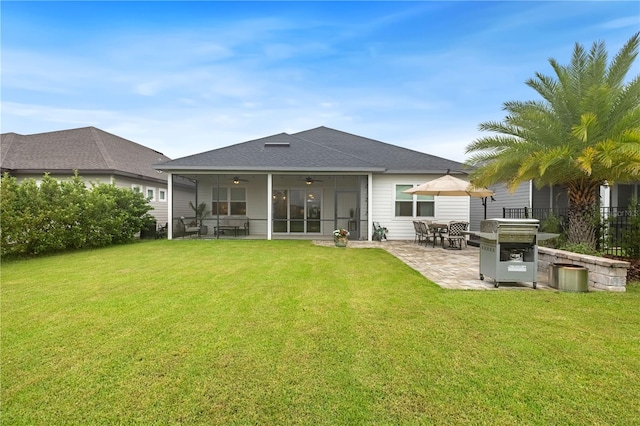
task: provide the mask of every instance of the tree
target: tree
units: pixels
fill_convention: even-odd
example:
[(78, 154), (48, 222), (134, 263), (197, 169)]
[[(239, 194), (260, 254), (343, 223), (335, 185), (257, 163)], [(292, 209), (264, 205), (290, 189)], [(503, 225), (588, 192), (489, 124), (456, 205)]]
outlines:
[(532, 180), (537, 187), (562, 185), (567, 188), (569, 207), (567, 237), (570, 243), (586, 243), (595, 249), (597, 237), (598, 190), (601, 184), (640, 180), (640, 75), (625, 80), (638, 54), (640, 33), (636, 33), (626, 43), (609, 64), (604, 42), (595, 42), (588, 52), (576, 42), (570, 64), (562, 67), (554, 58), (548, 60), (556, 76), (549, 76), (538, 73), (525, 83), (541, 96), (542, 100), (505, 102), (503, 109), (508, 113), (501, 122), (484, 122), (479, 125), (480, 130), (496, 134), (480, 138), (468, 145), (465, 152), (473, 154), (466, 163), (475, 168), (470, 175), (471, 181), (480, 187), (505, 182), (510, 190), (515, 190), (521, 183)]

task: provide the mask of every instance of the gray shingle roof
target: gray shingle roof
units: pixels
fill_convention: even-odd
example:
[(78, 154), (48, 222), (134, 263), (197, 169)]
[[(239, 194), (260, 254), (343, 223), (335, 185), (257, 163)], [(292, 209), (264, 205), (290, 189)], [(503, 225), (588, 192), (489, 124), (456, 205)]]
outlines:
[(34, 173), (70, 173), (77, 168), (80, 175), (84, 173), (108, 173), (149, 178), (156, 180), (166, 180), (166, 176), (158, 173), (153, 164), (170, 160), (161, 153), (128, 140), (93, 127), (82, 128), (28, 135), (9, 133), (2, 134), (0, 140), (1, 150), (0, 165), (3, 170)]
[(325, 127), (313, 129), (293, 134), (284, 133), (233, 145), (194, 155), (173, 160), (155, 167), (162, 170), (209, 170), (316, 171), (354, 171), (380, 173), (444, 173), (447, 169), (462, 170), (461, 163)]

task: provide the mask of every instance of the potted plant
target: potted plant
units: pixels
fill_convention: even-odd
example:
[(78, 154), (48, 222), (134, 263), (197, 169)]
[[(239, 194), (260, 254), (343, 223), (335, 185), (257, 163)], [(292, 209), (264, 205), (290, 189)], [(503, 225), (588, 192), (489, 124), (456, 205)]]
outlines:
[(194, 210), (196, 218), (200, 227), (200, 234), (207, 234), (208, 230), (207, 226), (203, 225), (203, 219), (210, 213), (207, 209), (207, 205), (204, 201), (196, 206), (190, 201), (189, 203), (190, 207)]
[(351, 234), (345, 229), (341, 228), (333, 231), (334, 238), (334, 242), (337, 247), (347, 247), (348, 237)]

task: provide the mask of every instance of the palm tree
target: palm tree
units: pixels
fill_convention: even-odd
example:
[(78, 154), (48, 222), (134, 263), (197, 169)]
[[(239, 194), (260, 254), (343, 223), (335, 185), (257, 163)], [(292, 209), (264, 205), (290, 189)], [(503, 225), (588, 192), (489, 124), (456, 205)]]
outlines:
[(469, 176), (475, 185), (482, 186), (505, 182), (512, 192), (522, 183), (532, 179), (536, 187), (562, 185), (567, 188), (569, 206), (567, 241), (573, 243), (586, 243), (595, 249), (597, 236), (598, 189), (606, 183), (640, 180), (640, 74), (625, 82), (626, 77), (638, 53), (640, 33), (636, 33), (627, 42), (609, 64), (604, 42), (595, 42), (588, 53), (581, 45), (576, 43), (570, 65), (563, 66), (553, 59), (548, 60), (556, 75), (552, 77), (538, 73), (525, 83), (541, 96), (543, 100), (506, 102), (503, 109), (508, 113), (502, 122), (481, 122), (479, 130), (492, 132), (496, 135), (479, 138), (466, 147), (466, 153), (474, 153), (466, 162), (475, 168)]

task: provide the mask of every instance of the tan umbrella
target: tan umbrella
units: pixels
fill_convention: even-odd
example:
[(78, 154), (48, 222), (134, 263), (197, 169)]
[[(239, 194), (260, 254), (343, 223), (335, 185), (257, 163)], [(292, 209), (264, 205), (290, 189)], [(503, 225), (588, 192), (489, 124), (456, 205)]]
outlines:
[(476, 188), (468, 182), (447, 174), (439, 178), (404, 191), (402, 193), (421, 195), (454, 196), (468, 196), (482, 198), (494, 196), (494, 192), (486, 188)]

